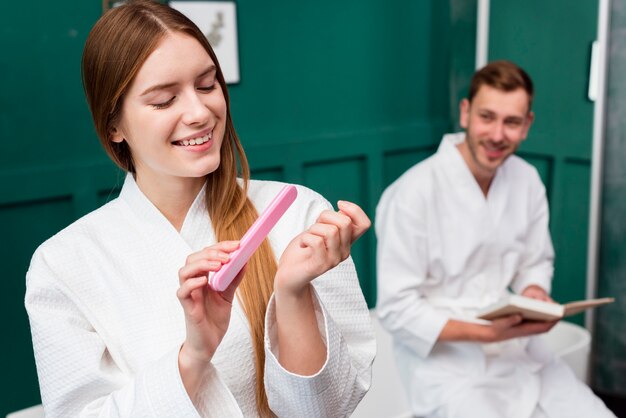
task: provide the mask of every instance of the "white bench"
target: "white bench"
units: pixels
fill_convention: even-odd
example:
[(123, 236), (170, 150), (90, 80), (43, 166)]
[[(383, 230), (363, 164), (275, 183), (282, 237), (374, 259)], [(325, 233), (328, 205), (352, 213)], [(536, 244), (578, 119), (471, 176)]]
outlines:
[(44, 418), (44, 411), (42, 405), (37, 405), (31, 407), (14, 412), (7, 415), (6, 418)]

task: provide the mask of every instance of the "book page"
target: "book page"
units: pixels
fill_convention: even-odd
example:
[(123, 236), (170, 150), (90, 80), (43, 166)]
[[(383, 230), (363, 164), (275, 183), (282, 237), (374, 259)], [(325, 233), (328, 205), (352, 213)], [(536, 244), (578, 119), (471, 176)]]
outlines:
[(602, 298), (598, 299), (593, 299), (571, 302), (564, 305), (565, 309), (564, 316), (568, 316), (576, 314), (585, 310), (593, 308), (614, 302), (614, 298)]
[(547, 321), (556, 320), (568, 316), (576, 314), (585, 310), (604, 305), (613, 302), (614, 298), (605, 298), (576, 301), (561, 305), (560, 304), (533, 299), (518, 295), (510, 295), (498, 302), (479, 311), (477, 317), (484, 320), (492, 320), (501, 317), (516, 314), (521, 314), (526, 320)]
[(517, 295), (509, 295), (508, 297), (478, 312), (478, 318), (488, 320), (492, 320), (501, 317), (516, 314), (521, 314), (526, 320), (545, 321), (549, 321), (562, 318), (564, 313), (564, 306), (556, 303), (548, 302)]

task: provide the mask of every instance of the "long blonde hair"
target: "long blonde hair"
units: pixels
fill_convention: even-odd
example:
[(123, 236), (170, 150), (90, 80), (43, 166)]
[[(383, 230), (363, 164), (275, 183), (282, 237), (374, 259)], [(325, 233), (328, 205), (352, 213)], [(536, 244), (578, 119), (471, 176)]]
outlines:
[[(231, 119), (229, 97), (226, 84), (216, 56), (205, 36), (186, 16), (169, 7), (149, 0), (135, 0), (110, 10), (101, 17), (90, 32), (84, 48), (82, 63), (83, 85), (99, 139), (110, 157), (119, 167), (129, 172), (136, 172), (131, 152), (126, 142), (117, 143), (110, 140), (110, 131), (120, 117), (124, 96), (137, 73), (147, 58), (168, 33), (181, 32), (192, 36), (202, 45), (216, 65), (216, 76), (224, 95), (227, 107), (227, 117), (224, 136), (220, 152), (221, 161), (219, 167), (207, 176), (207, 209), (218, 241), (240, 239), (258, 216), (256, 209), (247, 196), (249, 169), (247, 160)], [(237, 293), (249, 322), (255, 355), (257, 410), (261, 416), (271, 416), (264, 385), (264, 321), (267, 305), (273, 289), (273, 279), (277, 270), (276, 260), (267, 238), (248, 263), (247, 271)], [(238, 173), (243, 180), (242, 187), (237, 182)]]

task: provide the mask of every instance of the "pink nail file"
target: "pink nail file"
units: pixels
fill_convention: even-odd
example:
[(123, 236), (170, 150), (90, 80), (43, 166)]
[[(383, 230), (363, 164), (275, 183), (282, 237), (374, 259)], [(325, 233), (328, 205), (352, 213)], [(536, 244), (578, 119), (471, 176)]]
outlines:
[(215, 291), (223, 291), (227, 288), (278, 221), (295, 200), (297, 196), (297, 190), (295, 186), (291, 185), (286, 185), (278, 194), (240, 240), (240, 247), (230, 254), (230, 260), (219, 269), (216, 273), (209, 277), (209, 284)]

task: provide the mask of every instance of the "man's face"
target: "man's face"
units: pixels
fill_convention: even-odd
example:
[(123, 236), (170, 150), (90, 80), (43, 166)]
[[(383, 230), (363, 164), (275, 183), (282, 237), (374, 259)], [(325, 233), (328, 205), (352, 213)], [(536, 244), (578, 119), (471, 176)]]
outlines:
[(512, 154), (516, 151), (520, 144), (526, 137), (534, 116), (529, 110), (529, 96), (522, 88), (509, 92), (502, 91), (483, 84), (479, 89), (471, 103), (466, 99), (462, 100), (460, 108), (461, 112), (460, 124), (466, 131), (466, 140), (458, 147), (473, 174), (479, 180), (491, 180), (495, 174), (498, 167)]

